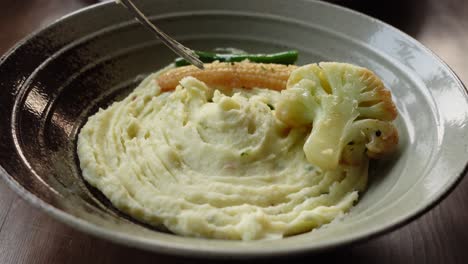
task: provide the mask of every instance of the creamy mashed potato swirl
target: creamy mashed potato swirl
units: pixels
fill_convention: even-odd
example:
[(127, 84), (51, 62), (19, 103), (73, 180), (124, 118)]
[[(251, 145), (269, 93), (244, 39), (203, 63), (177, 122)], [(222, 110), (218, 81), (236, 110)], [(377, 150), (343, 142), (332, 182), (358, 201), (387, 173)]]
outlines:
[(192, 77), (184, 78), (176, 90), (162, 93), (152, 74), (124, 99), (93, 115), (81, 130), (78, 141), (78, 153), (84, 178), (92, 185), (96, 187), (120, 210), (139, 220), (152, 225), (162, 225), (176, 234), (199, 237), (247, 240), (277, 238), (308, 231), (328, 223), (349, 210), (358, 198), (358, 192), (364, 189), (367, 181), (367, 161), (361, 166), (354, 167), (341, 165), (335, 170), (323, 171), (307, 161), (303, 148), (306, 139), (310, 132), (310, 126), (292, 127), (286, 125), (275, 117), (275, 109), (281, 92), (265, 89), (247, 89), (217, 90)]

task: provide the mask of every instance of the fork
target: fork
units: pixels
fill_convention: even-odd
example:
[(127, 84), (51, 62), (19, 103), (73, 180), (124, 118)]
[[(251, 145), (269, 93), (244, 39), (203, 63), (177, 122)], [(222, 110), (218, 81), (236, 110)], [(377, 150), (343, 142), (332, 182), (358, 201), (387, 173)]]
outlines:
[(203, 62), (199, 58), (197, 54), (192, 50), (186, 47), (165, 33), (157, 27), (144, 15), (142, 11), (138, 9), (136, 5), (130, 0), (116, 0), (116, 2), (122, 4), (136, 19), (139, 22), (154, 33), (162, 42), (174, 52), (198, 68), (204, 70)]

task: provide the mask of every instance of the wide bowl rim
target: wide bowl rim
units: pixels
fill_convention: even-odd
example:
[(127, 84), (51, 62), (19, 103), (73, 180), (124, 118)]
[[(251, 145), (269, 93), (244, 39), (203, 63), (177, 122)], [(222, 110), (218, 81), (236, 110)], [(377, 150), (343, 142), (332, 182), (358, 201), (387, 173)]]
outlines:
[[(397, 229), (421, 216), (436, 206), (450, 194), (468, 172), (468, 158), (462, 170), (457, 175), (451, 179), (442, 191), (438, 193), (425, 205), (379, 228), (372, 229), (365, 233), (358, 234), (348, 239), (317, 245), (312, 247), (305, 245), (297, 247), (275, 248), (275, 250), (265, 249), (254, 251), (246, 251), (242, 249), (198, 248), (194, 246), (182, 245), (178, 243), (169, 243), (162, 241), (151, 240), (151, 244), (148, 240), (129, 235), (114, 232), (65, 212), (47, 203), (32, 193), (28, 191), (8, 174), (0, 163), (0, 177), (15, 193), (35, 207), (40, 209), (61, 222), (88, 234), (102, 238), (124, 245), (160, 253), (193, 257), (214, 258), (226, 257), (233, 258), (270, 257), (294, 253), (316, 253), (354, 243), (362, 242)], [(331, 3), (315, 0), (303, 0), (317, 5), (321, 5), (365, 19), (369, 22), (376, 23), (380, 26), (387, 27), (424, 51), (426, 55), (433, 56), (442, 67), (446, 69), (452, 79), (463, 92), (465, 97), (468, 98), (468, 89), (454, 71), (434, 52), (406, 33), (380, 20), (356, 11)], [(16, 50), (46, 29), (71, 17), (109, 5), (114, 4), (110, 1), (91, 5), (68, 14), (56, 20), (50, 24), (31, 33), (19, 41), (3, 55), (0, 58), (0, 68), (8, 57), (14, 54)]]

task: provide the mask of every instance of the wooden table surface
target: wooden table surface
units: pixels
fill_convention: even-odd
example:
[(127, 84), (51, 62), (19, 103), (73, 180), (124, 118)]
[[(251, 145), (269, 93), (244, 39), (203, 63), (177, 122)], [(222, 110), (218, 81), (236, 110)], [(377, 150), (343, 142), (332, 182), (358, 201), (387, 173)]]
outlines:
[[(4, 183), (0, 182), (0, 264), (37, 263), (181, 263), (191, 262), (202, 263), (207, 261), (196, 261), (155, 254), (114, 244), (82, 233), (68, 227), (28, 204), (9, 189)], [(435, 208), (415, 221), (393, 232), (367, 242), (317, 255), (288, 258), (287, 262), (308, 263), (322, 260), (345, 261), (353, 260), (366, 263), (468, 263), (468, 179), (465, 177), (452, 193)], [(460, 0), (369, 1), (347, 0), (335, 0), (379, 17), (401, 28), (430, 48), (445, 60), (459, 75), (464, 82), (468, 83), (468, 57), (466, 53), (468, 49), (468, 1)], [(17, 41), (31, 31), (44, 26), (63, 15), (93, 2), (92, 0), (0, 0), (0, 54), (2, 54)]]

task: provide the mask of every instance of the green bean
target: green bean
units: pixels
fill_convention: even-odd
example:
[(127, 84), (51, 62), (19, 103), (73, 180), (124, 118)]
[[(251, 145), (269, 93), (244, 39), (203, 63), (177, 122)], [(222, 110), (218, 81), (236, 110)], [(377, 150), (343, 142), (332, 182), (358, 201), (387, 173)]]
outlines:
[[(199, 51), (195, 51), (201, 61), (205, 63), (210, 63), (214, 61), (227, 62), (239, 62), (244, 60), (248, 60), (252, 62), (263, 63), (272, 63), (289, 65), (290, 64), (294, 64), (297, 60), (298, 56), (298, 52), (294, 50), (282, 52), (267, 54), (220, 54), (209, 52)], [(177, 58), (175, 61), (175, 66), (177, 67), (189, 65), (187, 61), (182, 58)]]

